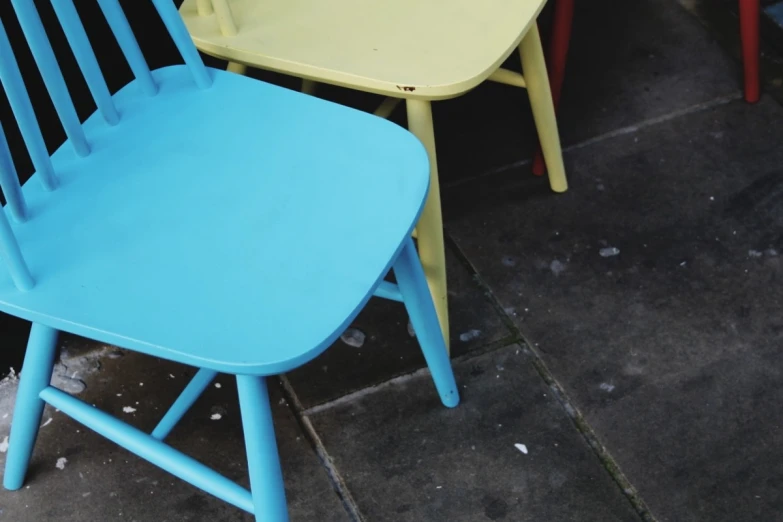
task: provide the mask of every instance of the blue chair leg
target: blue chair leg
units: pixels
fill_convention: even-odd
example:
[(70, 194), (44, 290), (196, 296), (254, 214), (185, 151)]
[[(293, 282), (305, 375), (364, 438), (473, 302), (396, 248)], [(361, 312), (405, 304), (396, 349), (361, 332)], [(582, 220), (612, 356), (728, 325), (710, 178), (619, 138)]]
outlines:
[(256, 520), (260, 522), (289, 522), (282, 471), (280, 465), (266, 380), (265, 377), (237, 375), (237, 383), (248, 463), (250, 482)]
[(15, 404), (8, 451), (3, 482), (5, 488), (9, 490), (17, 490), (22, 487), (35, 443), (45, 405), (39, 394), (50, 385), (56, 352), (58, 331), (39, 324), (33, 324), (28, 342)]
[(200, 369), (192, 379), (161, 420), (151, 434), (151, 436), (161, 441), (165, 439), (185, 414), (189, 410), (204, 391), (217, 376), (217, 372), (205, 369)]
[(443, 404), (448, 407), (456, 407), (460, 400), (448, 353), (439, 324), (437, 314), (426, 281), (422, 266), (411, 238), (407, 238), (406, 243), (394, 264), (393, 268), (402, 297), (434, 382)]

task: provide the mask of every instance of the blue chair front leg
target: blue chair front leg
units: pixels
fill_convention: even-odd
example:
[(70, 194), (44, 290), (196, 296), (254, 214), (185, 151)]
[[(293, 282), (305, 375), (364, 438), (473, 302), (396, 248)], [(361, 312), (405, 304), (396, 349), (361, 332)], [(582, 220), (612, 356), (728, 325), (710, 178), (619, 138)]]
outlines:
[(282, 472), (280, 465), (266, 378), (258, 376), (236, 375), (237, 384), (248, 463), (248, 468), (255, 515), (257, 522), (288, 522), (289, 518)]
[(29, 337), (15, 404), (3, 483), (7, 490), (17, 490), (22, 487), (35, 443), (45, 405), (39, 394), (50, 385), (57, 345), (58, 330), (34, 323)]
[(459, 403), (459, 395), (446, 346), (432, 299), (418, 254), (411, 238), (406, 238), (405, 243), (393, 267), (399, 289), (421, 348), (442, 402), (446, 407), (456, 407)]

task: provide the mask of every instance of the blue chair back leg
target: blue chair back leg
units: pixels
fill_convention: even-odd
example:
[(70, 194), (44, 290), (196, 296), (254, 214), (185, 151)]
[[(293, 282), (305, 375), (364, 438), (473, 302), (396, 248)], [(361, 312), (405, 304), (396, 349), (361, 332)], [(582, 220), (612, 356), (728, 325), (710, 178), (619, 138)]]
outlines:
[(448, 353), (422, 267), (412, 239), (408, 238), (394, 265), (394, 273), (414, 330), (442, 402), (446, 407), (456, 407), (459, 402), (459, 394), (452, 370)]

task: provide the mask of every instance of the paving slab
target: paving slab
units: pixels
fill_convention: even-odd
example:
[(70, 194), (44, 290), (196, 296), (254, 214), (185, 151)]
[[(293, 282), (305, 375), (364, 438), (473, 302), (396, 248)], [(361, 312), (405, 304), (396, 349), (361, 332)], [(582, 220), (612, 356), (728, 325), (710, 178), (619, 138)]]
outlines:
[[(408, 316), (402, 303), (373, 298), (351, 326), (359, 334), (345, 340), (339, 340), (319, 357), (288, 375), (303, 406), (309, 408), (361, 389), (381, 383), (393, 377), (412, 372), (424, 366), (425, 362), (417, 341), (408, 328)], [(456, 258), (452, 252), (447, 252), (447, 270), (449, 286), (449, 306), (451, 327), (451, 348), (453, 357), (462, 355), (508, 339), (512, 334), (483, 289), (477, 284), (468, 268)]]
[[(0, 491), (0, 520), (12, 522), (63, 521), (119, 521), (156, 522), (203, 521), (229, 522), (252, 521), (253, 517), (195, 488), (124, 450), (51, 408), (47, 408), (25, 487), (17, 492)], [(87, 385), (80, 398), (146, 431), (150, 430), (193, 373), (192, 369), (128, 352), (124, 352), (71, 338), (70, 354), (62, 360), (68, 371), (61, 371), (58, 385), (66, 389), (72, 376)], [(222, 375), (216, 381), (221, 387), (211, 387), (170, 436), (169, 443), (247, 487), (245, 453), (236, 390), (232, 379)], [(350, 520), (319, 461), (276, 386), (270, 387), (276, 430), (286, 484), (291, 520), (345, 522)], [(0, 442), (8, 435), (16, 386), (15, 379), (6, 379), (0, 386)], [(5, 451), (0, 456), (0, 477), (5, 463)]]
[(393, 383), (350, 402), (338, 404), (314, 413), (310, 418), (367, 521), (481, 521), (485, 520), (530, 521), (639, 521), (637, 514), (533, 368), (529, 350), (514, 345), (454, 364), (463, 402), (456, 409), (446, 409), (440, 404), (428, 373)]
[(561, 133), (566, 144), (574, 143), (722, 97), (739, 94), (741, 87), (741, 67), (728, 56), (705, 27), (676, 1), (646, 0), (631, 2), (602, 1), (576, 4), (574, 26), (559, 116)]
[(636, 479), (635, 485), (660, 522), (736, 521), (747, 522), (780, 520), (783, 509), (783, 451), (783, 393), (780, 386), (783, 370), (779, 361), (780, 336), (776, 336), (775, 356), (771, 350), (759, 355), (754, 346), (746, 352), (665, 377), (595, 413), (590, 420), (604, 435), (626, 475)]
[[(783, 217), (782, 147), (783, 109), (769, 98), (754, 106), (734, 101), (569, 152), (567, 162), (573, 183), (571, 191), (558, 197), (520, 178), (514, 185), (487, 178), (480, 183), (502, 185), (477, 197), (469, 184), (447, 195), (460, 209), (447, 224), (451, 234), (520, 328), (537, 349), (660, 520), (744, 520), (748, 502), (759, 508), (763, 520), (775, 520), (780, 447), (762, 442), (743, 449), (741, 461), (759, 463), (752, 473), (764, 487), (744, 488), (730, 470), (740, 462), (726, 462), (721, 474), (713, 458), (725, 444), (745, 445), (747, 440), (766, 440), (779, 430), (781, 408), (764, 408), (778, 392), (759, 383), (772, 382), (782, 363), (777, 355), (783, 330), (780, 317), (781, 297), (776, 285), (780, 277)], [(717, 408), (704, 394), (739, 396)], [(704, 515), (706, 503), (723, 506)], [(676, 403), (685, 413), (678, 415), (667, 405)], [(772, 500), (767, 506), (756, 501), (755, 495)], [(705, 494), (707, 484), (714, 484), (714, 493)], [(758, 433), (749, 438), (749, 422)]]

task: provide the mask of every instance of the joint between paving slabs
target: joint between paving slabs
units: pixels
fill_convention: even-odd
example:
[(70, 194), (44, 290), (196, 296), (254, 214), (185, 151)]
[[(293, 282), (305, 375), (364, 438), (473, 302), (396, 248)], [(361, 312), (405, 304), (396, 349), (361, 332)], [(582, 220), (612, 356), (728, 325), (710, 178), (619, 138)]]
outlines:
[[(600, 134), (562, 148), (563, 155), (604, 141), (638, 132), (643, 129), (681, 117), (704, 111), (743, 99), (743, 95), (739, 87), (735, 93), (721, 96), (658, 116), (646, 119), (636, 123)], [(492, 168), (473, 175), (466, 176), (443, 185), (443, 189), (452, 189), (488, 177), (524, 167), (531, 163), (531, 159), (523, 159)], [(778, 85), (770, 84), (766, 90), (783, 105), (783, 81)], [(778, 66), (779, 78), (783, 80), (783, 66)]]
[(307, 415), (292, 385), (285, 375), (280, 375), (279, 380), (280, 387), (287, 404), (313, 450), (316, 454), (322, 466), (326, 472), (333, 489), (340, 500), (346, 512), (353, 522), (366, 522), (366, 518), (362, 514), (345, 481)]
[[(298, 397), (289, 379), (284, 375), (279, 376), (279, 384), (286, 402), (312, 449), (316, 454), (345, 510), (354, 522), (363, 522), (367, 521), (360, 510), (339, 470), (336, 466), (312, 423), (309, 418), (311, 414), (324, 411), (332, 406), (357, 399), (402, 379), (410, 379), (427, 373), (429, 369), (425, 367), (411, 372), (392, 377), (378, 384), (360, 389), (334, 400), (305, 409)], [(519, 343), (518, 335), (512, 335), (504, 338), (481, 346), (453, 359), (454, 362), (467, 361), (490, 352), (515, 344)]]
[(541, 355), (533, 346), (506, 311), (498, 298), (487, 284), (450, 234), (446, 233), (444, 236), (446, 247), (451, 249), (458, 259), (471, 273), (474, 280), (482, 289), (515, 337), (524, 346), (531, 350), (533, 365), (540, 377), (551, 391), (572, 422), (574, 426), (591, 448), (603, 467), (612, 478), (643, 522), (657, 522), (635, 487), (631, 484), (607, 449), (603, 446), (592, 428), (548, 368)]

